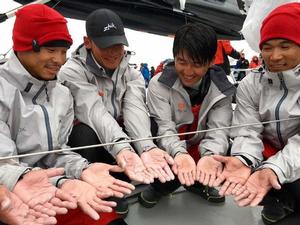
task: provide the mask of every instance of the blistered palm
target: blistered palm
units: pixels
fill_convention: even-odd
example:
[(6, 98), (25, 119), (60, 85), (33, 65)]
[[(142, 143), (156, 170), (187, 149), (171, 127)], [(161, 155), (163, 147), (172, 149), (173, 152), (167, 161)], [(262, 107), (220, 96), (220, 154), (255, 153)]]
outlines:
[(57, 176), (63, 175), (64, 170), (60, 168), (54, 168), (52, 169), (42, 170), (38, 170), (32, 171), (26, 174), (23, 178), (18, 181), (13, 190), (13, 194), (14, 193), (26, 204), (31, 208), (37, 212), (50, 216), (54, 216), (57, 214), (63, 214), (67, 213), (67, 209), (73, 209), (77, 207), (76, 200), (68, 194), (57, 188), (49, 182), (49, 178)]
[(122, 197), (126, 194), (130, 194), (135, 188), (133, 185), (127, 182), (117, 179), (110, 175), (110, 172), (123, 172), (124, 170), (118, 166), (114, 165), (111, 165), (103, 163), (94, 163), (89, 165), (89, 167), (84, 170), (81, 175), (81, 180), (82, 180), (90, 184), (95, 187), (98, 191), (121, 198)]
[(108, 201), (102, 200), (111, 196), (109, 193), (103, 192), (99, 192), (96, 188), (89, 184), (83, 181), (79, 180), (66, 180), (61, 187), (62, 190), (69, 193), (71, 195), (76, 199), (81, 210), (95, 220), (99, 220), (99, 216), (98, 212), (110, 212), (112, 211), (112, 207), (116, 207), (116, 203), (111, 201)]
[(167, 181), (173, 180), (175, 178), (170, 166), (174, 164), (174, 161), (172, 157), (166, 152), (158, 148), (154, 148), (150, 150), (141, 154), (141, 158), (148, 172), (154, 176), (154, 178), (156, 178), (160, 180), (160, 182), (164, 183)]
[(181, 184), (188, 186), (193, 185), (195, 181), (196, 169), (196, 165), (194, 159), (188, 154), (184, 154), (180, 153), (176, 155), (174, 159), (174, 163), (172, 167), (173, 172), (176, 174)]
[(218, 176), (213, 185), (214, 186), (216, 187), (221, 185), (221, 187), (219, 193), (221, 195), (232, 195), (237, 187), (241, 186), (241, 185), (245, 184), (251, 173), (251, 168), (250, 168), (242, 163), (237, 157), (229, 157), (217, 155), (213, 156), (212, 156), (215, 160), (221, 163), (223, 163), (223, 169), (222, 173)]
[(240, 187), (238, 187), (234, 194), (235, 194), (235, 200), (239, 206), (257, 206), (262, 200), (269, 191), (273, 188), (279, 190), (281, 187), (278, 181), (277, 176), (271, 169), (264, 169), (256, 171), (252, 174), (244, 185)]
[(55, 217), (50, 217), (34, 211), (34, 210), (30, 209), (29, 206), (24, 203), (18, 196), (13, 193), (8, 191), (5, 187), (1, 187), (0, 194), (0, 220), (6, 224), (15, 225), (49, 225), (56, 224), (57, 221), (56, 221)]
[(216, 180), (218, 176), (220, 176), (221, 173), (223, 168), (222, 163), (216, 160), (211, 156), (205, 156), (201, 158), (200, 159), (197, 164), (196, 179), (197, 180), (204, 185), (208, 185), (208, 186), (212, 187)]
[(125, 174), (132, 180), (148, 184), (154, 181), (154, 176), (149, 172), (148, 172), (146, 167), (141, 159), (136, 153), (129, 150), (123, 150), (117, 154), (116, 159), (117, 162), (120, 167), (124, 169)]

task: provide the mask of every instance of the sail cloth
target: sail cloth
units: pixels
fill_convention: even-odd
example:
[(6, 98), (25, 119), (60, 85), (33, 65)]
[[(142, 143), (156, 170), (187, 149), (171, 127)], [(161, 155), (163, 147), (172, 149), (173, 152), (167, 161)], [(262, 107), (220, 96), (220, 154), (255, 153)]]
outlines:
[[(86, 16), (92, 11), (98, 8), (107, 8), (116, 12), (123, 20), (125, 27), (136, 30), (162, 35), (173, 35), (178, 28), (184, 24), (190, 22), (199, 22), (208, 25), (215, 29), (220, 39), (241, 40), (242, 38), (240, 31), (242, 27), (245, 17), (244, 0), (84, 0), (53, 0), (47, 5), (52, 6), (66, 17), (71, 18), (85, 20)], [(31, 0), (14, 0), (18, 3), (25, 4), (32, 2)]]

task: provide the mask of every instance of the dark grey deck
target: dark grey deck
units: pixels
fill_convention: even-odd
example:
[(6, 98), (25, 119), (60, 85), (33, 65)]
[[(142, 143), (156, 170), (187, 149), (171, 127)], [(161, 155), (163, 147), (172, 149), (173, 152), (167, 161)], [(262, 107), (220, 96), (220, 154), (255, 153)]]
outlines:
[(253, 208), (249, 207), (241, 208), (236, 205), (231, 197), (227, 197), (225, 203), (217, 204), (210, 203), (195, 194), (188, 192), (183, 189), (180, 189), (172, 195), (162, 198), (160, 202), (154, 207), (150, 209), (144, 208), (138, 203), (136, 198), (129, 198), (130, 202), (131, 202), (130, 211), (126, 220), (129, 225), (263, 225), (260, 216), (261, 207), (255, 207)]

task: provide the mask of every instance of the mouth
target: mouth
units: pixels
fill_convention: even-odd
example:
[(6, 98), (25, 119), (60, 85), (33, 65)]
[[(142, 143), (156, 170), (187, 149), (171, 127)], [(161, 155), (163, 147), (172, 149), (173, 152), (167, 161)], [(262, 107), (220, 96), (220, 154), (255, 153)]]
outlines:
[(60, 66), (46, 66), (46, 69), (52, 74), (57, 74), (59, 72), (60, 68)]

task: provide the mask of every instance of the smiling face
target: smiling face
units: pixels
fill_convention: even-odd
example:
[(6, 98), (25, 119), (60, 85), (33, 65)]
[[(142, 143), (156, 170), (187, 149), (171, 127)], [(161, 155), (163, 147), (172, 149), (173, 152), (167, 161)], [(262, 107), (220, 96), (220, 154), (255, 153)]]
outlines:
[(123, 44), (119, 44), (113, 45), (107, 48), (101, 48), (97, 47), (95, 43), (89, 38), (85, 36), (84, 40), (85, 46), (92, 51), (94, 57), (98, 63), (106, 69), (110, 69), (111, 70), (116, 69), (119, 65), (124, 55), (124, 46)]
[(265, 63), (270, 72), (280, 72), (292, 69), (297, 66), (300, 62), (300, 46), (293, 42), (285, 39), (272, 39), (262, 44), (262, 46), (261, 53)]
[(30, 51), (22, 52), (17, 52), (17, 56), (24, 67), (32, 76), (40, 80), (44, 80), (46, 81), (55, 79), (57, 74), (59, 70), (66, 60), (66, 56), (67, 48), (65, 47), (41, 47), (39, 52)]
[(211, 65), (211, 63), (206, 65), (201, 65), (197, 62), (195, 62), (190, 58), (185, 50), (183, 50), (179, 52), (179, 53), (175, 58), (175, 68), (178, 76), (182, 84), (187, 87), (192, 87), (202, 79), (208, 70)]

